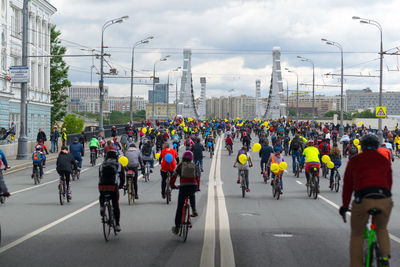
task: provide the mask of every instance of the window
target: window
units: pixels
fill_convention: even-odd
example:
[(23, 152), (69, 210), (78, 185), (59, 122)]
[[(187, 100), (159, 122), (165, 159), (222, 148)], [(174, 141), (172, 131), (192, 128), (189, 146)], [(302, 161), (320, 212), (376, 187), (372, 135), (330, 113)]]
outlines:
[(32, 141), (34, 138), (34, 114), (31, 114), (31, 125), (30, 129), (31, 137)]
[(21, 34), (20, 34), (22, 30), (21, 27), (22, 26), (21, 19), (21, 10), (15, 7), (11, 7), (11, 35), (18, 38), (21, 38)]
[(43, 33), (42, 28), (42, 23), (41, 25), (40, 20), (39, 19), (37, 25), (38, 25), (37, 29), (38, 39), (39, 42), (38, 43), (39, 48), (43, 47), (42, 46)]
[(30, 16), (31, 26), (31, 42), (34, 47), (36, 44), (36, 36), (35, 25), (35, 21), (33, 16)]
[(49, 77), (48, 71), (48, 67), (46, 67), (48, 66), (44, 67), (44, 81), (43, 79), (44, 84), (43, 89), (44, 87), (44, 91), (48, 92), (49, 88), (49, 84), (48, 75)]
[(43, 85), (42, 70), (42, 65), (38, 65), (38, 89), (39, 91), (43, 91)]

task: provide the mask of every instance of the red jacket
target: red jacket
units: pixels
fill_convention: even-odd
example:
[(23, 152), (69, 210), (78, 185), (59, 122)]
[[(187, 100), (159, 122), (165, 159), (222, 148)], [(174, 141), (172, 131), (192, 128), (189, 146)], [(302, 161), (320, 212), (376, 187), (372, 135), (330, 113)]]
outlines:
[[(327, 144), (326, 142), (322, 142), (318, 147), (321, 153), (321, 155), (329, 155), (330, 151), (329, 153), (330, 149), (331, 149), (330, 144)], [(324, 143), (325, 145), (325, 143), (328, 145), (328, 149), (329, 151), (324, 153), (322, 153), (323, 145)]]
[(233, 142), (230, 136), (228, 136), (225, 140), (226, 144), (229, 144), (227, 145), (233, 144)]
[[(176, 160), (175, 160), (178, 156), (178, 155), (174, 149), (170, 148), (166, 148), (162, 150), (160, 154), (160, 159), (162, 159), (161, 166), (161, 170), (164, 171), (174, 171), (176, 167)], [(168, 163), (164, 158), (166, 154), (171, 154), (173, 157), (173, 159), (171, 163)]]
[(378, 152), (373, 150), (367, 150), (349, 159), (344, 176), (344, 180), (342, 196), (343, 206), (348, 208), (352, 194), (355, 191), (369, 187), (382, 187), (391, 190), (392, 184), (392, 175), (391, 162), (386, 159), (383, 155)]

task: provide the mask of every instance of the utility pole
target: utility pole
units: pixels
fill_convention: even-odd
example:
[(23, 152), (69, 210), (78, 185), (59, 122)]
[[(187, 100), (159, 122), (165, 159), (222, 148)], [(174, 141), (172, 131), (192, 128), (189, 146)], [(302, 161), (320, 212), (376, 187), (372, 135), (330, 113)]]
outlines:
[[(28, 159), (28, 141), (26, 128), (27, 126), (27, 107), (26, 103), (27, 91), (27, 82), (23, 82), (21, 85), (21, 91), (20, 114), (20, 135), (18, 139), (18, 150), (17, 159), (20, 160)], [(22, 65), (27, 67), (27, 56), (28, 49), (27, 51), (28, 39), (28, 4), (29, 0), (23, 0), (23, 19), (22, 42)]]

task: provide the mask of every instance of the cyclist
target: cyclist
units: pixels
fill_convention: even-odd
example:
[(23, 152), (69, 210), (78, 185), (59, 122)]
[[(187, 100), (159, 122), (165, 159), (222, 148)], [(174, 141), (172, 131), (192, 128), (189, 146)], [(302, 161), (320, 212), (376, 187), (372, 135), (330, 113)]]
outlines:
[(298, 134), (295, 134), (295, 136), (292, 140), (290, 144), (289, 152), (289, 156), (291, 153), (292, 157), (292, 161), (293, 173), (297, 172), (296, 171), (296, 157), (299, 162), (300, 162), (300, 156), (302, 145), (301, 146), (302, 139), (301, 141)]
[(5, 167), (5, 169), (9, 169), (10, 168), (7, 161), (6, 157), (2, 150), (0, 148), (0, 160), (1, 158), (0, 165), (0, 193), (4, 195), (2, 196), (9, 197), (10, 195), (10, 194), (4, 180), (3, 173), (2, 174), (3, 169), (1, 169), (3, 163)]
[(193, 158), (193, 153), (190, 151), (185, 151), (182, 157), (182, 160), (177, 166), (175, 171), (171, 177), (170, 182), (171, 188), (176, 189), (175, 182), (178, 175), (180, 178), (180, 183), (179, 190), (178, 201), (175, 219), (175, 227), (172, 227), (172, 233), (177, 234), (180, 227), (182, 217), (182, 213), (184, 204), (186, 198), (189, 197), (192, 210), (191, 217), (197, 217), (198, 215), (196, 208), (195, 193), (199, 187), (199, 183), (198, 174), (196, 174), (196, 168), (194, 163), (192, 162)]
[(109, 152), (107, 151), (113, 150), (117, 152), (118, 155), (118, 153), (117, 148), (116, 148), (111, 140), (109, 140), (106, 142), (106, 146), (104, 146), (104, 153), (106, 154)]
[[(144, 168), (144, 165), (141, 153), (136, 147), (137, 146), (133, 143), (132, 143), (126, 152), (125, 155), (128, 159), (128, 164), (126, 167), (126, 171), (132, 170), (134, 173), (133, 181), (135, 193), (135, 199), (138, 199), (138, 186), (137, 182), (138, 176), (138, 168), (140, 167), (143, 172)], [(128, 188), (128, 179), (126, 179), (126, 184), (125, 188)]]
[(354, 143), (354, 138), (348, 146), (347, 145), (347, 150), (349, 159), (350, 159), (355, 156), (359, 154), (359, 151), (357, 147)]
[(318, 169), (317, 172), (317, 176), (319, 176), (320, 164), (319, 154), (319, 150), (314, 146), (314, 142), (313, 140), (309, 140), (307, 144), (309, 145), (304, 149), (304, 150), (302, 154), (306, 158), (305, 163), (305, 172), (307, 180), (307, 182), (306, 186), (309, 186), (309, 181), (310, 177), (309, 172), (310, 172), (310, 168), (312, 165), (316, 165)]
[(69, 200), (73, 199), (71, 197), (71, 189), (70, 178), (73, 168), (76, 168), (76, 163), (74, 157), (69, 153), (68, 148), (69, 147), (63, 146), (60, 151), (56, 164), (56, 169), (58, 173), (60, 176), (65, 178), (66, 185), (67, 189), (67, 199)]
[(327, 139), (323, 138), (321, 143), (320, 143), (318, 147), (320, 152), (321, 157), (322, 156), (325, 155), (329, 155), (330, 151), (331, 148), (329, 142), (328, 144)]
[(273, 153), (273, 149), (270, 145), (269, 147), (269, 143), (268, 139), (264, 139), (263, 142), (261, 149), (259, 152), (259, 156), (261, 159), (260, 164), (261, 170), (261, 174), (263, 174), (266, 168), (268, 175), (269, 178), (270, 174), (270, 170), (266, 165), (270, 157), (271, 153)]
[(203, 168), (203, 152), (205, 149), (203, 145), (201, 143), (201, 139), (197, 137), (196, 142), (192, 147), (191, 150), (193, 152), (194, 156), (194, 164), (196, 165), (198, 161), (200, 164), (200, 168), (202, 173), (204, 171)]
[[(213, 152), (214, 152), (214, 141), (215, 141), (212, 133), (210, 133), (207, 137), (205, 142), (207, 147)], [(211, 146), (209, 146), (209, 143), (211, 143)]]
[[(329, 155), (331, 160), (334, 164), (336, 168), (338, 168), (340, 167), (342, 163), (341, 162), (341, 152), (336, 142), (332, 144), (334, 145), (333, 146), (331, 150)], [(332, 167), (331, 171), (330, 180), (330, 187), (332, 186), (334, 175), (334, 170)]]
[(245, 131), (244, 131), (242, 135), (242, 142), (243, 146), (246, 146), (247, 148), (248, 151), (250, 146), (251, 140), (251, 138), (249, 134)]
[(49, 154), (47, 148), (44, 143), (43, 140), (44, 139), (39, 139), (38, 143), (35, 147), (35, 151), (37, 147), (39, 147), (41, 152), (42, 152), (44, 159), (42, 163), (42, 167), (45, 168), (46, 159), (45, 152), (48, 155)]
[[(235, 162), (233, 166), (235, 168), (236, 168), (238, 164), (238, 176), (237, 183), (240, 184), (240, 175), (241, 171), (244, 171), (244, 176), (246, 183), (246, 192), (250, 192), (249, 185), (249, 167), (252, 167), (253, 165), (251, 158), (250, 153), (248, 153), (247, 148), (246, 146), (243, 146), (238, 152)], [(247, 159), (247, 161), (243, 164), (239, 162), (239, 156), (243, 154), (246, 155)]]
[(100, 208), (100, 215), (104, 217), (105, 211), (104, 205), (105, 199), (105, 193), (102, 189), (107, 186), (112, 186), (111, 192), (106, 192), (111, 195), (111, 200), (116, 223), (116, 231), (119, 232), (121, 231), (120, 222), (119, 196), (119, 189), (122, 189), (125, 183), (125, 173), (121, 165), (118, 161), (118, 153), (114, 150), (110, 150), (106, 155), (105, 161), (102, 164), (99, 169), (99, 188), (100, 194), (99, 198)]
[(348, 133), (343, 133), (345, 134), (341, 137), (340, 142), (341, 144), (342, 142), (342, 152), (344, 157), (348, 156), (347, 155), (347, 149), (349, 142), (350, 144), (350, 139), (348, 135), (346, 134)]
[[(161, 164), (161, 174), (162, 178), (161, 187), (161, 194), (163, 199), (165, 199), (166, 195), (165, 194), (165, 190), (167, 185), (166, 182), (168, 175), (168, 173), (172, 174), (176, 167), (176, 158), (178, 158), (178, 155), (174, 149), (169, 148), (169, 142), (168, 144), (167, 142), (163, 144), (163, 150), (161, 151), (159, 160)], [(173, 158), (171, 162), (167, 162), (164, 157), (168, 154), (171, 154)]]
[(178, 135), (176, 134), (175, 134), (172, 136), (173, 140), (173, 146), (176, 147), (176, 151), (179, 152), (180, 143), (180, 139)]
[(231, 151), (233, 151), (233, 143), (230, 133), (225, 134), (227, 135), (226, 139), (225, 140), (225, 144), (227, 148), (228, 149), (229, 149), (228, 146), (229, 146)]
[(118, 154), (120, 154), (121, 149), (122, 151), (122, 146), (120, 144), (117, 139), (117, 137), (113, 137), (113, 144), (116, 149)]
[[(40, 179), (42, 179), (43, 175), (43, 165), (42, 165), (45, 158), (41, 150), (41, 148), (40, 146), (36, 146), (35, 150), (36, 151), (32, 153), (33, 169), (33, 171), (36, 167), (37, 166), (39, 167), (39, 171)], [(33, 178), (33, 174), (32, 172), (31, 178)]]
[[(276, 145), (273, 150), (274, 150), (274, 153), (270, 155), (270, 156), (267, 163), (268, 168), (270, 168), (271, 164), (275, 163), (280, 164), (280, 163), (285, 161), (283, 156), (281, 153), (281, 147)], [(280, 182), (281, 190), (280, 194), (283, 194), (283, 172), (281, 171), (280, 173), (281, 177)], [(273, 180), (275, 177), (276, 176), (275, 173), (272, 173), (271, 185), (273, 185)]]
[(141, 152), (144, 165), (146, 166), (147, 162), (151, 163), (150, 164), (150, 173), (154, 172), (153, 171), (154, 165), (155, 152), (156, 154), (155, 149), (150, 139), (145, 139), (145, 143), (142, 145)]
[(345, 171), (342, 198), (342, 205), (339, 211), (342, 216), (344, 216), (350, 204), (352, 194), (354, 191), (354, 199), (352, 203), (351, 218), (350, 255), (351, 266), (362, 266), (362, 251), (364, 236), (364, 230), (368, 221), (369, 216), (368, 211), (375, 208), (380, 210), (375, 219), (377, 237), (381, 254), (381, 266), (389, 266), (388, 259), (390, 256), (390, 243), (387, 226), (393, 205), (391, 196), (392, 180), (392, 174), (391, 163), (377, 151), (379, 145), (379, 141), (377, 136), (373, 134), (367, 134), (362, 137), (360, 142), (362, 151), (363, 152), (349, 160)]
[(82, 158), (84, 155), (84, 151), (83, 147), (81, 143), (79, 143), (79, 139), (76, 137), (75, 136), (74, 142), (70, 145), (70, 149), (69, 149), (71, 154), (78, 163), (77, 166), (80, 170), (82, 167)]
[(95, 153), (96, 159), (97, 157), (97, 150), (100, 149), (100, 145), (98, 140), (95, 135), (93, 135), (91, 141), (90, 139), (89, 145), (90, 151), (94, 151)]
[(289, 146), (290, 138), (287, 133), (286, 135), (285, 133), (283, 141), (283, 145), (285, 153), (286, 156), (289, 152)]

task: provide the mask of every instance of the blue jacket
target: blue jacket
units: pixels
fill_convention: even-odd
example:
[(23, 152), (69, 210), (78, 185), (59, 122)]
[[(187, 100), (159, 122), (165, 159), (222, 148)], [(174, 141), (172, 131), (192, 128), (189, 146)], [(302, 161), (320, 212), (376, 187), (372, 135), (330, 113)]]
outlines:
[[(5, 166), (8, 166), (8, 163), (6, 159), (5, 155), (1, 149), (0, 150), (0, 158), (2, 162), (3, 162)], [(1, 168), (1, 164), (0, 162), (0, 166)]]
[(273, 154), (273, 148), (271, 146), (263, 144), (261, 149), (259, 153), (259, 157), (260, 156), (262, 162), (267, 162), (271, 154), (272, 152)]
[(82, 144), (81, 145), (78, 141), (74, 141), (70, 146), (70, 153), (75, 159), (80, 160), (82, 155), (83, 157), (84, 155), (84, 150)]
[(45, 160), (45, 157), (43, 153), (39, 151), (38, 153), (40, 154), (38, 155), (37, 159), (35, 159), (36, 151), (32, 153), (32, 159), (33, 163), (43, 162), (41, 161)]

